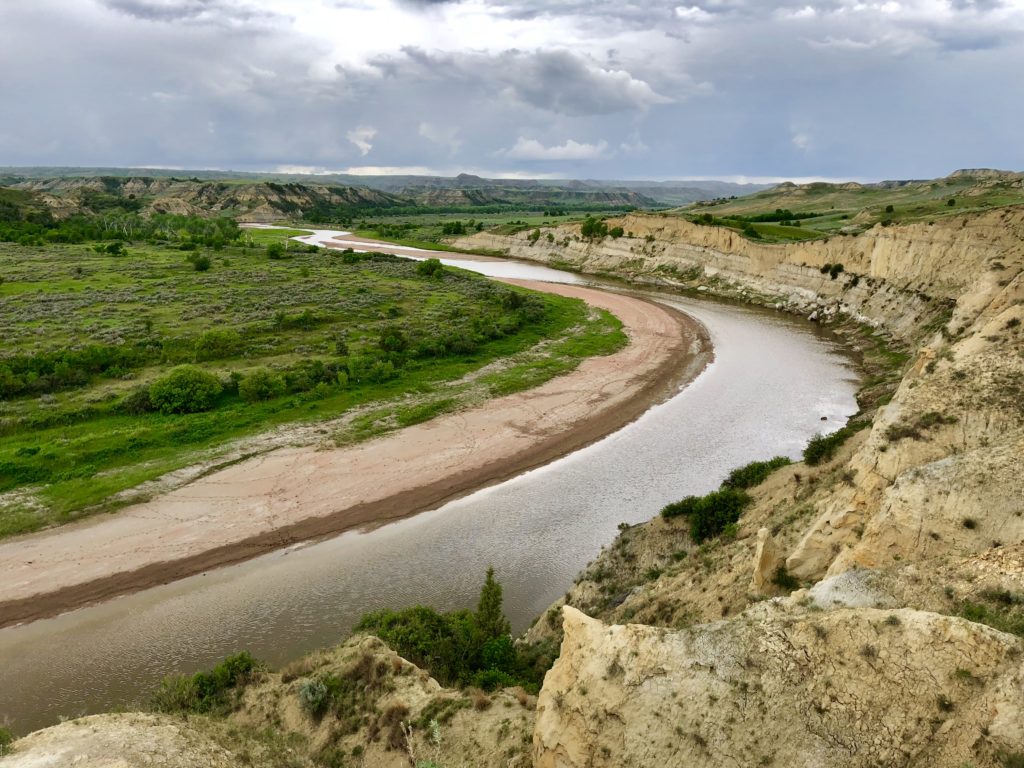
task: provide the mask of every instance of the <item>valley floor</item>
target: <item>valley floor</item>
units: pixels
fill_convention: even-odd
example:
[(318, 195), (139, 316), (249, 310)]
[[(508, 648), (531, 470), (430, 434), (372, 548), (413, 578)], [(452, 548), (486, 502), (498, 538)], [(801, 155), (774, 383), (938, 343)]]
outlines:
[(284, 448), (234, 464), (109, 517), (99, 518), (38, 534), (14, 538), (0, 544), (0, 569), (7, 575), (0, 589), (0, 626), (36, 619), (118, 594), (134, 591), (308, 540), (407, 516), (542, 464), (593, 441), (626, 424), (701, 370), (712, 355), (703, 328), (679, 312), (642, 300), (576, 286), (518, 282), (526, 287), (586, 300), (591, 306), (616, 314), (631, 342), (615, 354), (585, 359), (575, 371), (528, 390), (502, 397), (357, 445), (325, 449), (313, 447)]

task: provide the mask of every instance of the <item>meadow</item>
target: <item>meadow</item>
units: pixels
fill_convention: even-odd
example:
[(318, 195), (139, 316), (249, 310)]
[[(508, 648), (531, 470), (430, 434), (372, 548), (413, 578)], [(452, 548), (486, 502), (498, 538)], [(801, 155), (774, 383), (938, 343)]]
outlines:
[(49, 243), (41, 246), (0, 243), (0, 462), (0, 537), (38, 529), (145, 498), (127, 490), (176, 470), (229, 455), (238, 441), (300, 424), (320, 440), (348, 442), (421, 421), (481, 399), (525, 388), (572, 369), (585, 356), (610, 352), (626, 342), (618, 322), (578, 301), (503, 285), (460, 270), (378, 254), (359, 254), (281, 243), (288, 231), (246, 231), (234, 241), (208, 248), (193, 241)]
[(728, 227), (751, 239), (767, 242), (791, 242), (860, 233), (880, 223), (884, 226), (917, 222), (930, 222), (950, 216), (981, 212), (1009, 205), (1024, 204), (1024, 189), (1019, 178), (1011, 175), (975, 176), (964, 173), (937, 180), (886, 183), (874, 185), (815, 183), (801, 186), (784, 185), (743, 197), (696, 203), (676, 212), (696, 223)]

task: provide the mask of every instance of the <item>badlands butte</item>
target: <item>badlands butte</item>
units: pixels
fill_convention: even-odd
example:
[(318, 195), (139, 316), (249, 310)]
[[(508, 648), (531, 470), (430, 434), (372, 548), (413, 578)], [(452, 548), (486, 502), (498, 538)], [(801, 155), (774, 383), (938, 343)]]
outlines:
[[(578, 223), (502, 235), (486, 231), (461, 239), (456, 245), (598, 274), (770, 306), (827, 323), (862, 351), (866, 375), (858, 418), (805, 462), (782, 466), (747, 491), (753, 499), (728, 534), (696, 544), (685, 516), (661, 517), (623, 531), (524, 636), (521, 643), (558, 643), (560, 651), (536, 698), (514, 688), (487, 694), (446, 689), (372, 636), (364, 634), (239, 687), (231, 712), (220, 715), (109, 714), (64, 723), (16, 741), (2, 767), (55, 765), (74, 754), (80, 766), (203, 765), (527, 766), (569, 768), (597, 766), (1022, 766), (1024, 758), (1024, 206), (1006, 206), (785, 244), (757, 242), (728, 227), (696, 223), (676, 214), (632, 214), (604, 222), (618, 237), (584, 236)], [(299, 701), (311, 681), (330, 676), (356, 686), (352, 715), (311, 718)]]

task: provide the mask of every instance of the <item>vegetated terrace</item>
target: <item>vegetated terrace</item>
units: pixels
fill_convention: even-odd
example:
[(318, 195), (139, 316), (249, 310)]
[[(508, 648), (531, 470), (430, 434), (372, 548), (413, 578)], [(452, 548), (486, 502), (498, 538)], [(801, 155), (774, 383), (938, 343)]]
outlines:
[[(607, 313), (593, 311), (580, 301), (520, 290), (432, 261), (418, 263), (391, 256), (325, 250), (282, 241), (287, 232), (241, 233), (234, 221), (169, 218), (133, 223), (134, 243), (115, 240), (118, 225), (85, 227), (87, 242), (45, 243), (59, 229), (22, 239), (30, 244), (0, 243), (0, 435), (0, 536), (28, 531), (135, 500), (121, 491), (226, 451), (230, 441), (293, 422), (324, 422), (374, 402), (373, 417), (344, 439), (356, 439), (427, 419), (466, 402), (445, 388), (490, 363), (514, 356), (504, 367), (479, 378), (474, 397), (503, 394), (534, 385), (574, 367), (584, 356), (611, 352), (626, 342), (619, 323)], [(390, 403), (390, 422), (381, 416), (381, 404)], [(321, 432), (337, 434), (329, 423)]]
[(1024, 204), (1024, 175), (1006, 172), (977, 172), (963, 171), (945, 178), (925, 181), (887, 182), (873, 185), (817, 183), (801, 185), (785, 184), (744, 197), (697, 202), (678, 211), (695, 223), (728, 227), (753, 240), (768, 242), (791, 242), (839, 235), (858, 234), (877, 224), (887, 225), (916, 222), (930, 222), (943, 217), (987, 210), (1007, 205)]

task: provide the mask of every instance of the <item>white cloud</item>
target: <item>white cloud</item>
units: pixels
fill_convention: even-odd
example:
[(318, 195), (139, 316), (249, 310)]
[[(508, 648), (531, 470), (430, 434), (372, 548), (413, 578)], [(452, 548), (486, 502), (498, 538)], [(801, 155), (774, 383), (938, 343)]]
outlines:
[(556, 161), (567, 160), (593, 160), (604, 156), (608, 146), (607, 142), (603, 140), (596, 143), (583, 143), (570, 139), (561, 145), (545, 146), (539, 141), (535, 139), (530, 139), (520, 136), (515, 145), (509, 149), (502, 151), (504, 156), (511, 159)]
[(699, 6), (680, 6), (675, 8), (675, 14), (678, 19), (691, 22), (707, 22), (715, 17)]
[(451, 154), (457, 153), (463, 142), (458, 138), (459, 127), (444, 127), (434, 124), (426, 122), (421, 122), (419, 126), (418, 133), (420, 136), (437, 145), (447, 148)]
[(362, 126), (346, 132), (346, 138), (359, 149), (361, 155), (366, 156), (373, 148), (371, 141), (378, 134), (375, 128), (367, 126)]
[(791, 138), (793, 146), (802, 151), (806, 151), (811, 145), (811, 139), (808, 134), (801, 132), (794, 132)]

